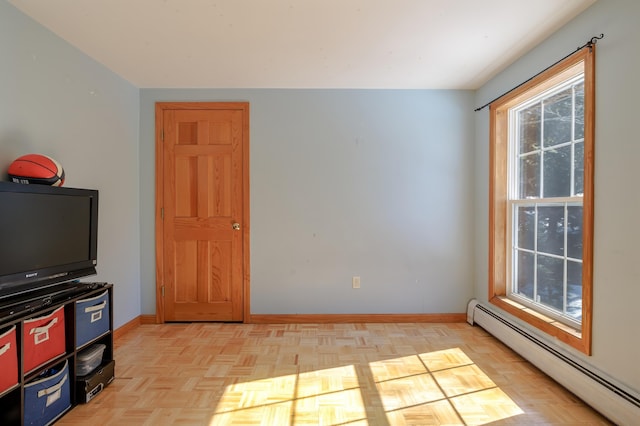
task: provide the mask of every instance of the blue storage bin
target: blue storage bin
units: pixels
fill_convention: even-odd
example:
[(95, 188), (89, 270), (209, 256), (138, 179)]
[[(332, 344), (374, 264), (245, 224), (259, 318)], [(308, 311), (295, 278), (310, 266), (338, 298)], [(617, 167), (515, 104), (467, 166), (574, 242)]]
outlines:
[(46, 371), (33, 381), (25, 385), (24, 390), (25, 401), (24, 404), (24, 425), (46, 425), (52, 423), (68, 409), (71, 407), (70, 390), (70, 382), (68, 360), (64, 364)]
[(108, 289), (99, 295), (88, 299), (78, 300), (76, 303), (76, 347), (80, 347), (98, 337), (109, 332), (110, 328), (109, 305), (109, 298)]

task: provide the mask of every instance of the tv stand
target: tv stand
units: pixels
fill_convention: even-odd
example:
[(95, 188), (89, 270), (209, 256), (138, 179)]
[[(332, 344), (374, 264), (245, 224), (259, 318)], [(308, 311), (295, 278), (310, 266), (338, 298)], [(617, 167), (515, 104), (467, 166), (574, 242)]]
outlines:
[[(68, 364), (68, 389), (70, 397), (70, 407), (56, 416), (56, 420), (78, 404), (86, 401), (83, 389), (83, 381), (90, 377), (92, 372), (78, 380), (77, 371), (77, 363), (78, 353), (95, 344), (106, 345), (97, 371), (106, 368), (113, 369), (113, 285), (108, 283), (94, 283), (70, 282), (57, 285), (15, 297), (5, 298), (0, 301), (0, 336), (15, 326), (16, 343), (14, 352), (17, 357), (17, 382), (6, 389), (0, 388), (0, 425), (4, 426), (25, 424), (25, 403), (26, 386), (39, 379), (40, 373)], [(29, 319), (45, 316), (62, 307), (64, 312), (64, 353), (53, 357), (31, 371), (25, 371), (25, 343), (23, 335)], [(105, 310), (108, 315), (108, 330), (85, 343), (77, 344), (78, 329), (76, 308), (77, 302), (100, 297), (105, 298), (104, 292), (107, 291), (108, 306)], [(5, 366), (0, 357), (0, 370), (5, 374)]]

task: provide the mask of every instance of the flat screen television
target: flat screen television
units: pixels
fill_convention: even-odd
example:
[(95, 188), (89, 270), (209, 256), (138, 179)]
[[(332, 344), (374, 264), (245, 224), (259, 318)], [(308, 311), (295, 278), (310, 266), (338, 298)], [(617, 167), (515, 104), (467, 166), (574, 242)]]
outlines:
[(0, 182), (0, 300), (95, 274), (97, 262), (98, 213), (98, 190), (70, 188), (7, 182)]

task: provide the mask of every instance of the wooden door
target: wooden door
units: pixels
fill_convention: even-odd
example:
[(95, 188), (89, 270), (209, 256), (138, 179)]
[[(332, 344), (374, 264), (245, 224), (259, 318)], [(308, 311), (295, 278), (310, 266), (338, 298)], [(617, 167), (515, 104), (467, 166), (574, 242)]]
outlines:
[(156, 193), (158, 216), (156, 221), (157, 253), (157, 322), (174, 321), (243, 321), (248, 318), (249, 262), (248, 168), (249, 114), (248, 103), (157, 103), (156, 107), (157, 157)]

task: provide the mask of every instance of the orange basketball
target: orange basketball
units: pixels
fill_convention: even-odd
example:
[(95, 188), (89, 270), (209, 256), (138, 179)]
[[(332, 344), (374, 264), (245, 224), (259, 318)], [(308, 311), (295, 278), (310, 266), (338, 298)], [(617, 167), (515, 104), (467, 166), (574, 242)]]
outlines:
[(39, 184), (55, 186), (63, 186), (65, 175), (62, 166), (55, 160), (47, 156), (39, 154), (28, 154), (18, 158), (11, 163), (8, 170), (8, 175), (10, 180), (17, 183), (30, 184)]

